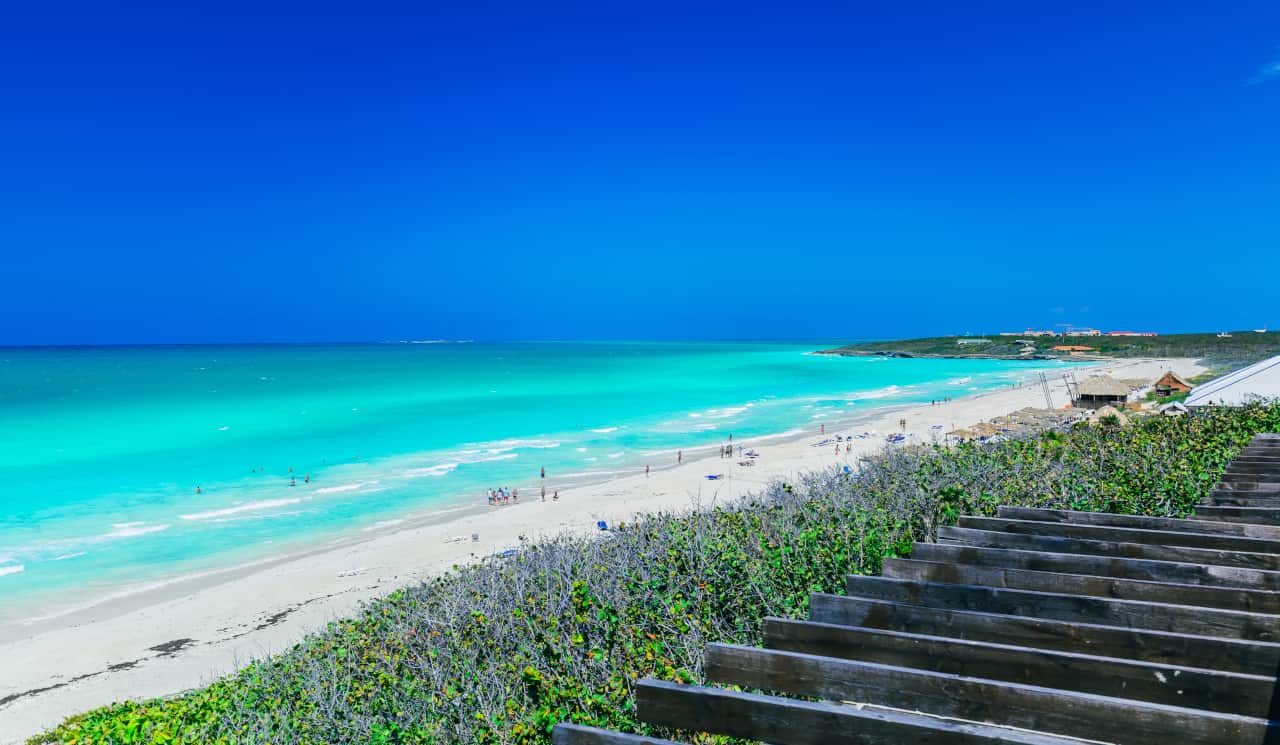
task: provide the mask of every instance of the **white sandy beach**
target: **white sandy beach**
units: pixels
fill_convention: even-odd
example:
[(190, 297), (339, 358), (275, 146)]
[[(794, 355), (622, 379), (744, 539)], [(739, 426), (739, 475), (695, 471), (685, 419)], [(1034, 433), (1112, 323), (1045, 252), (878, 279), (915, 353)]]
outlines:
[[(1041, 386), (1030, 384), (941, 403), (894, 409), (855, 427), (828, 427), (828, 434), (876, 431), (880, 436), (855, 440), (853, 453), (812, 445), (824, 439), (816, 422), (804, 437), (741, 442), (761, 454), (754, 467), (746, 468), (709, 452), (687, 453), (684, 464), (561, 492), (559, 502), (526, 497), (520, 504), (497, 508), (478, 506), (441, 514), (430, 520), (305, 554), (170, 582), (53, 618), (0, 629), (0, 743), (17, 743), (75, 713), (116, 701), (174, 694), (230, 672), (250, 659), (284, 649), (332, 619), (352, 613), (363, 602), (463, 563), (518, 545), (521, 539), (563, 531), (594, 532), (597, 519), (613, 524), (645, 511), (683, 508), (732, 498), (802, 471), (856, 463), (860, 456), (885, 447), (884, 434), (899, 431), (899, 419), (906, 419), (907, 431), (926, 443), (943, 432), (1024, 408), (1045, 406)], [(1112, 361), (1092, 372), (1108, 371), (1120, 378), (1154, 380), (1168, 368), (1190, 377), (1203, 371), (1193, 359)], [(1061, 379), (1050, 386), (1057, 407), (1068, 402)], [(722, 480), (706, 480), (707, 474), (725, 474)]]

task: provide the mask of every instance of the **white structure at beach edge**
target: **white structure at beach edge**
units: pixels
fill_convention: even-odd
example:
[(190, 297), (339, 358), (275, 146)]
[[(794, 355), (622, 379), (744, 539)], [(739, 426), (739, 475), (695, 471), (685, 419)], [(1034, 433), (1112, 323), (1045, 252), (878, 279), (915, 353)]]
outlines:
[(1280, 354), (1195, 387), (1184, 403), (1189, 407), (1216, 405), (1239, 406), (1256, 401), (1280, 400)]

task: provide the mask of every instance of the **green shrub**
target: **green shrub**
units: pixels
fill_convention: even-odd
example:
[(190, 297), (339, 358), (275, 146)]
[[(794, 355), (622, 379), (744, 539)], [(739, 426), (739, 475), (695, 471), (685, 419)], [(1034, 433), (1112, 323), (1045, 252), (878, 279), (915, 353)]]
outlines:
[(840, 592), (847, 573), (876, 573), (883, 557), (908, 555), (913, 541), (929, 539), (962, 514), (992, 514), (1001, 504), (1183, 516), (1208, 492), (1234, 454), (1258, 431), (1280, 431), (1280, 404), (1147, 419), (1125, 429), (1081, 426), (997, 444), (898, 450), (867, 461), (857, 475), (817, 472), (737, 502), (678, 513), (656, 513), (606, 539), (562, 536), (527, 545), (517, 556), (464, 567), (367, 605), (357, 617), (334, 623), (282, 654), (257, 661), (229, 678), (173, 698), (111, 705), (69, 720), (34, 743), (547, 743), (552, 725), (566, 720), (646, 733), (635, 717), (633, 681), (646, 676), (683, 681), (700, 680), (703, 648), (710, 640), (757, 645), (764, 615), (804, 616), (810, 592)]

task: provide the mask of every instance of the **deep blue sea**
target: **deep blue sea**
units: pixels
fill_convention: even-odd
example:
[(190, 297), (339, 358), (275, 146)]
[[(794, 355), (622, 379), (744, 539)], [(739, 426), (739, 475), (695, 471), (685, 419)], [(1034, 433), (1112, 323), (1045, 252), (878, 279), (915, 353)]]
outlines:
[(459, 504), (483, 504), (487, 487), (506, 486), (534, 495), (544, 467), (548, 489), (671, 464), (676, 450), (718, 446), (732, 432), (739, 443), (871, 414), (879, 407), (964, 395), (1002, 386), (1055, 362), (849, 358), (806, 354), (834, 342), (799, 343), (402, 343), (361, 345), (0, 349), (0, 608), (19, 609), (54, 599), (93, 596), (119, 587), (203, 569), (222, 567), (373, 529), (390, 529), (400, 521)]

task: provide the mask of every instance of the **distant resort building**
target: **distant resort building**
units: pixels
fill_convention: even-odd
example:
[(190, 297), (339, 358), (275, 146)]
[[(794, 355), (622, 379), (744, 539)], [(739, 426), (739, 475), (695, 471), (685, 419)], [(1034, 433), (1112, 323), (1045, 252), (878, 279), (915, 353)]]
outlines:
[(1156, 332), (1143, 332), (1121, 331), (1108, 331), (1105, 335), (1109, 337), (1154, 337), (1158, 335)]
[(1280, 355), (1264, 360), (1216, 379), (1195, 387), (1185, 402), (1188, 407), (1216, 405), (1238, 406), (1257, 401), (1280, 400)]
[(1171, 370), (1154, 383), (1154, 390), (1157, 396), (1166, 397), (1178, 393), (1184, 393), (1189, 392), (1194, 388), (1176, 373)]
[(1129, 397), (1130, 389), (1128, 385), (1109, 376), (1099, 375), (1087, 379), (1079, 384), (1077, 396), (1074, 403), (1076, 407), (1088, 409), (1099, 409), (1106, 406), (1113, 406), (1122, 407)]
[(1068, 337), (1095, 337), (1102, 336), (1102, 332), (1096, 329), (1075, 329), (1069, 330), (1064, 334)]

